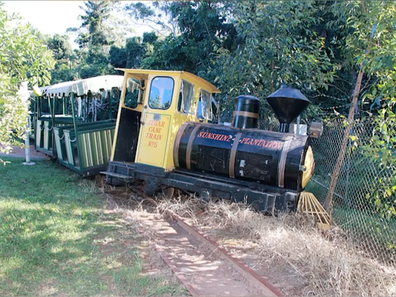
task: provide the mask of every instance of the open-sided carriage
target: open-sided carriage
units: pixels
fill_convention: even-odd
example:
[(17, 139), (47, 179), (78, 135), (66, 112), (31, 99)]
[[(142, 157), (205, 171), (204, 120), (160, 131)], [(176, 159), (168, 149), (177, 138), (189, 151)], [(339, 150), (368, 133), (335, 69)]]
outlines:
[(63, 165), (82, 175), (94, 175), (106, 168), (110, 155), (114, 133), (115, 123), (121, 87), (123, 82), (123, 76), (113, 75), (108, 75), (74, 81), (65, 82), (41, 88), (42, 96), (35, 97), (36, 113), (34, 127), (35, 148), (59, 161)]

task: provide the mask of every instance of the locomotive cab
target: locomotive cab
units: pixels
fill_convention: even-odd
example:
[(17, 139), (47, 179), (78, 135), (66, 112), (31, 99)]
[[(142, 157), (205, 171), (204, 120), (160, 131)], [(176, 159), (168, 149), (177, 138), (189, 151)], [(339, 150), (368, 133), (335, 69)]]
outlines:
[[(212, 105), (212, 94), (220, 92), (216, 87), (196, 75), (182, 71), (164, 71), (137, 69), (117, 69), (124, 71), (124, 83), (119, 106), (118, 115), (112, 151), (110, 161), (106, 172), (107, 180), (110, 184), (117, 184), (119, 180), (130, 181), (137, 179), (146, 180), (146, 189), (147, 195), (157, 187), (158, 181), (149, 177), (163, 177), (165, 173), (174, 170), (173, 148), (177, 132), (183, 123), (187, 121), (196, 122), (207, 122), (213, 118)], [(154, 180), (153, 185), (149, 183)]]

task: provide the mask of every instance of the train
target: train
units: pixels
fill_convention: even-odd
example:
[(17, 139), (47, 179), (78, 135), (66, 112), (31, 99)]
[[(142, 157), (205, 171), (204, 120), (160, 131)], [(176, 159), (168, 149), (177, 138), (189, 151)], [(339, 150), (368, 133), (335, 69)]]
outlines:
[(143, 183), (144, 194), (150, 196), (160, 191), (167, 197), (171, 197), (176, 189), (195, 194), (199, 198), (207, 200), (213, 197), (225, 199), (235, 202), (245, 202), (260, 211), (271, 214), (281, 211), (295, 211), (302, 192), (313, 174), (315, 162), (310, 140), (319, 137), (322, 131), (320, 123), (311, 123), (305, 130), (291, 124), (306, 108), (310, 102), (298, 89), (284, 85), (266, 98), (280, 124), (279, 132), (258, 129), (260, 104), (260, 99), (251, 95), (242, 95), (235, 97), (232, 123), (213, 123), (215, 102), (214, 95), (221, 92), (213, 84), (194, 74), (184, 71), (174, 71), (139, 69), (117, 69), (125, 74), (104, 76), (62, 83), (42, 88), (35, 98), (34, 127), (35, 147), (61, 164), (83, 176), (104, 175), (107, 183), (114, 185)]
[(310, 139), (321, 135), (321, 126), (313, 122), (304, 133), (290, 133), (291, 123), (303, 112), (310, 102), (298, 89), (285, 85), (266, 98), (280, 123), (280, 132), (258, 129), (260, 99), (251, 95), (241, 95), (235, 98), (232, 122), (228, 125), (212, 123), (214, 115), (213, 108), (214, 94), (221, 92), (214, 85), (198, 76), (185, 71), (175, 71), (136, 69), (116, 69), (124, 72), (124, 80), (122, 88), (110, 157), (106, 170), (101, 172), (106, 178), (107, 183), (114, 186), (126, 183), (131, 184), (143, 182), (145, 195), (150, 196), (161, 190), (166, 196), (172, 196), (176, 188), (206, 200), (212, 197), (227, 199), (234, 202), (245, 202), (261, 212), (272, 214), (281, 211), (295, 211), (301, 194), (313, 174), (315, 164)]

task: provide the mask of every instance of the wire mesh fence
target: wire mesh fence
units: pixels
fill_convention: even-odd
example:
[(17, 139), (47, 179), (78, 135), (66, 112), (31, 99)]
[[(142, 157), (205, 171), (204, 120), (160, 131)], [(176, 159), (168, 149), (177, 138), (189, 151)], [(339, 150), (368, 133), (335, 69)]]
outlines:
[[(350, 130), (349, 138), (333, 196), (332, 211), (333, 224), (341, 229), (346, 236), (358, 249), (372, 258), (377, 259), (389, 265), (396, 266), (396, 216), (388, 210), (396, 208), (395, 190), (390, 191), (389, 195), (379, 195), (388, 189), (396, 189), (396, 168), (392, 166), (384, 166), (381, 162), (381, 156), (373, 159), (366, 147), (372, 147), (370, 141), (375, 132), (375, 123), (369, 119), (363, 120), (357, 119)], [(324, 120), (323, 125), (323, 133), (320, 138), (311, 140), (315, 161), (315, 173), (305, 189), (310, 192), (323, 204), (328, 191), (335, 165), (340, 152), (346, 126), (345, 118), (337, 118), (330, 120)], [(267, 117), (266, 120), (260, 120), (259, 125), (260, 129), (279, 131), (279, 123), (277, 119)], [(232, 122), (232, 116), (228, 114), (223, 116), (222, 121)]]
[[(380, 196), (380, 192), (395, 186), (393, 177), (396, 173), (394, 166), (383, 166), (380, 156), (373, 158), (368, 153), (367, 147), (373, 146), (370, 140), (375, 130), (375, 123), (370, 120), (356, 120), (350, 131), (348, 143), (333, 197), (333, 203), (332, 214), (335, 225), (339, 226), (358, 248), (370, 256), (390, 265), (396, 265), (396, 218), (388, 211), (396, 204), (393, 194)], [(334, 167), (340, 151), (342, 140), (346, 127), (343, 119), (325, 121), (322, 138), (311, 140), (315, 158), (315, 173), (306, 189), (314, 194), (323, 203), (329, 187)]]

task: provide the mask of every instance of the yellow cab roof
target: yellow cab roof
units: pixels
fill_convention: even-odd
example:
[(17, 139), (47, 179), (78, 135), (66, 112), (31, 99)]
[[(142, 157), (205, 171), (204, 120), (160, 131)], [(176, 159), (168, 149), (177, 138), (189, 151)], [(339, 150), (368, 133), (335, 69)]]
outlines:
[(207, 81), (204, 79), (196, 75), (189, 72), (183, 71), (175, 71), (161, 70), (139, 69), (134, 69), (116, 68), (116, 70), (124, 71), (125, 74), (131, 74), (136, 77), (143, 79), (147, 79), (149, 75), (179, 75), (181, 79), (182, 78), (197, 80), (206, 90), (211, 92), (212, 93), (221, 93), (221, 91), (212, 84)]

